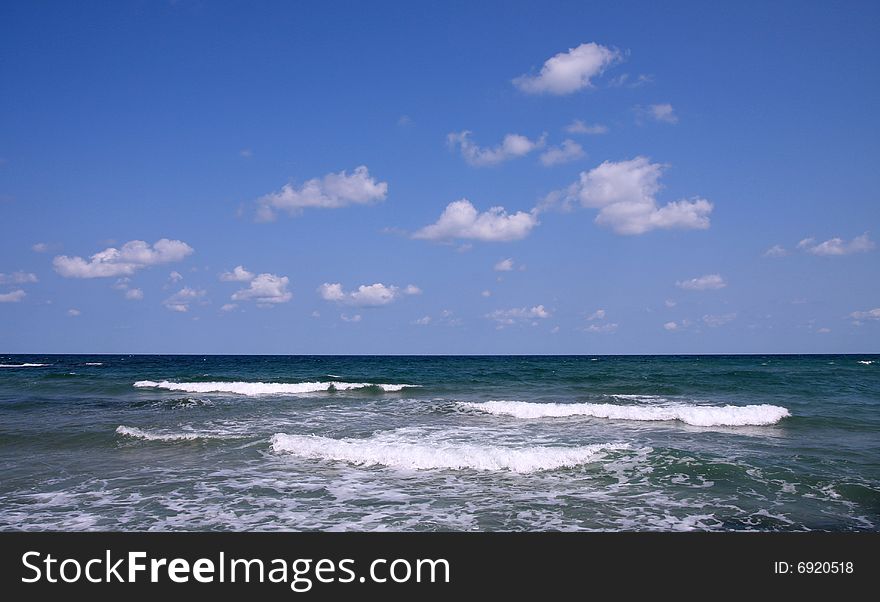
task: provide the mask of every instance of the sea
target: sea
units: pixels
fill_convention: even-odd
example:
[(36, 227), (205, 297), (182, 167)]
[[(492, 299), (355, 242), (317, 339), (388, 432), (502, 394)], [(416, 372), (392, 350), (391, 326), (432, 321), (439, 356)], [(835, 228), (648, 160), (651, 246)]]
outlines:
[(880, 355), (590, 356), (208, 356), (186, 355), (0, 355), (0, 530), (235, 531), (880, 531)]

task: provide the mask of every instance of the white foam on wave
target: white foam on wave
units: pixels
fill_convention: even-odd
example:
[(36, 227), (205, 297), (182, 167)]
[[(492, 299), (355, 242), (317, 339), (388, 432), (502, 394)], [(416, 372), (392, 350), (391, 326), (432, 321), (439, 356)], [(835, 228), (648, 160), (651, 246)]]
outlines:
[(48, 366), (51, 364), (39, 363), (23, 363), (21, 364), (0, 364), (0, 368), (14, 368), (35, 367), (43, 367)]
[(866, 365), (871, 365), (875, 362), (872, 360), (859, 360), (858, 363)]
[(88, 366), (102, 366), (104, 365), (103, 362), (86, 362), (85, 365)]
[(135, 427), (131, 427), (120, 425), (115, 432), (119, 435), (152, 441), (187, 441), (203, 439), (222, 439), (234, 437), (233, 435), (218, 433), (211, 433), (190, 431), (170, 432), (162, 432), (148, 431)]
[(361, 466), (380, 465), (393, 468), (414, 470), (449, 469), (453, 470), (506, 471), (527, 473), (573, 467), (601, 460), (607, 451), (628, 448), (626, 444), (598, 444), (573, 447), (526, 446), (512, 447), (412, 439), (398, 436), (391, 432), (362, 439), (352, 438), (336, 439), (313, 435), (292, 435), (277, 433), (271, 439), (272, 448), (275, 452), (291, 454), (300, 458), (339, 461)]
[(159, 382), (146, 380), (133, 383), (136, 388), (156, 388), (197, 393), (227, 393), (250, 396), (298, 394), (329, 391), (333, 390), (340, 391), (376, 387), (388, 392), (397, 392), (405, 388), (416, 387), (421, 385), (399, 384), (386, 384), (331, 382), (273, 383), (257, 382), (194, 382), (182, 383), (166, 381)]
[(731, 405), (719, 406), (684, 405), (645, 406), (581, 403), (536, 403), (517, 401), (490, 401), (481, 403), (461, 402), (462, 406), (488, 413), (526, 419), (557, 417), (586, 416), (619, 420), (646, 421), (680, 421), (693, 426), (761, 426), (775, 424), (783, 418), (791, 415), (787, 408), (764, 404), (758, 405), (736, 406)]

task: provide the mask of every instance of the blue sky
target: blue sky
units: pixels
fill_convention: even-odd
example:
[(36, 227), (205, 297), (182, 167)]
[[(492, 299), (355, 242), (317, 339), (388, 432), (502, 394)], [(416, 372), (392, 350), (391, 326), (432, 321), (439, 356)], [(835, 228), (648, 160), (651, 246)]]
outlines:
[(181, 2), (3, 3), (0, 11), (0, 352), (267, 353), (659, 353), (879, 352), (880, 337), (880, 202), (880, 114), (880, 7), (875, 3), (764, 2), (731, 4), (622, 2), (249, 3)]

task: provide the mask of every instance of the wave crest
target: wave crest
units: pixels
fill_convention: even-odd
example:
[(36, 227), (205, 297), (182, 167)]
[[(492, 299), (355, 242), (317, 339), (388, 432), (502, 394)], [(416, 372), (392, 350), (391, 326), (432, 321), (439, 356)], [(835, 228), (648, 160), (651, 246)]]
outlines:
[(295, 383), (239, 382), (186, 382), (182, 383), (167, 381), (154, 381), (146, 380), (135, 382), (133, 386), (140, 388), (155, 388), (196, 393), (227, 393), (250, 396), (271, 395), (284, 395), (331, 391), (343, 391), (356, 389), (377, 388), (387, 392), (397, 392), (405, 388), (416, 387), (421, 385), (399, 384), (383, 384), (322, 381)]
[(393, 468), (421, 470), (440, 469), (494, 471), (505, 470), (517, 473), (526, 473), (572, 467), (597, 461), (604, 457), (604, 452), (628, 448), (626, 444), (601, 444), (572, 447), (553, 447), (531, 446), (516, 448), (462, 443), (416, 442), (403, 438), (385, 435), (361, 439), (350, 438), (336, 439), (313, 435), (292, 435), (277, 433), (271, 439), (272, 450), (287, 453), (301, 458), (340, 461), (362, 466), (382, 465)]
[(685, 405), (645, 406), (581, 403), (536, 403), (517, 401), (490, 401), (481, 403), (461, 402), (462, 406), (491, 414), (528, 419), (555, 417), (585, 416), (621, 420), (644, 421), (680, 421), (693, 426), (762, 426), (774, 424), (791, 415), (787, 408), (764, 404), (758, 405), (736, 406), (730, 405), (718, 406)]

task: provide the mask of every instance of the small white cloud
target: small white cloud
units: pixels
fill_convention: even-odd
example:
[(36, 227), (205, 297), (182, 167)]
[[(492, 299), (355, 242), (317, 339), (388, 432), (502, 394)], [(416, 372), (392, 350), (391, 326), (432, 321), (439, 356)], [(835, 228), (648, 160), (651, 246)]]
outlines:
[(126, 290), (125, 295), (125, 299), (130, 300), (143, 300), (144, 296), (143, 290), (139, 288), (134, 288)]
[(518, 134), (507, 134), (499, 145), (491, 148), (487, 147), (480, 147), (471, 140), (472, 132), (466, 130), (459, 132), (454, 132), (447, 135), (447, 142), (452, 149), (459, 147), (463, 157), (468, 164), (477, 167), (496, 165), (509, 160), (522, 157), (543, 146), (545, 141), (545, 136), (533, 140)]
[(593, 324), (589, 325), (586, 329), (587, 332), (596, 333), (601, 333), (606, 334), (615, 332), (618, 328), (618, 323), (606, 323), (604, 324)]
[(817, 329), (816, 332), (822, 334), (826, 334), (832, 332), (830, 328), (824, 327)]
[(182, 274), (176, 271), (172, 271), (169, 275), (169, 279), (172, 283), (176, 283), (182, 280), (183, 278)]
[(407, 115), (403, 115), (398, 118), (397, 125), (401, 127), (407, 127), (413, 125), (413, 120)]
[(234, 268), (231, 272), (225, 272), (220, 275), (220, 280), (230, 282), (249, 282), (254, 279), (255, 275), (244, 268), (243, 266), (239, 265)]
[(633, 78), (628, 72), (612, 78), (609, 83), (609, 87), (616, 87), (637, 88), (654, 82), (654, 76), (647, 74), (640, 74)]
[(284, 211), (293, 216), (300, 214), (305, 208), (339, 208), (355, 204), (365, 205), (377, 203), (387, 198), (388, 183), (379, 181), (370, 176), (367, 166), (358, 166), (350, 176), (346, 171), (328, 174), (320, 178), (315, 178), (307, 181), (299, 188), (287, 183), (280, 191), (268, 194), (258, 199), (257, 221), (271, 221), (275, 219), (277, 211)]
[(718, 327), (732, 321), (737, 317), (737, 313), (726, 313), (728, 314), (716, 315), (708, 314), (703, 316), (702, 319), (703, 323), (710, 327)]
[(262, 273), (252, 277), (248, 288), (237, 291), (231, 297), (231, 301), (254, 301), (260, 306), (270, 306), (276, 304), (289, 302), (292, 297), (292, 293), (287, 290), (289, 279), (285, 276), (280, 276), (269, 273)]
[(638, 108), (639, 113), (655, 121), (665, 123), (674, 124), (678, 122), (678, 117), (675, 113), (672, 105), (668, 103), (661, 104), (654, 104), (650, 105), (645, 109)]
[(163, 238), (152, 245), (140, 240), (129, 241), (119, 249), (110, 247), (91, 256), (88, 261), (80, 257), (56, 256), (53, 261), (55, 271), (64, 278), (94, 278), (128, 276), (143, 268), (154, 265), (180, 261), (194, 252), (193, 248), (179, 240), (171, 240)]
[(424, 326), (429, 325), (433, 319), (429, 316), (423, 316), (423, 317), (416, 320), (414, 322), (415, 325)]
[(582, 146), (576, 142), (570, 139), (565, 139), (560, 146), (552, 147), (543, 152), (540, 157), (541, 163), (545, 166), (552, 166), (567, 163), (584, 157), (585, 153)]
[(481, 292), (481, 296), (484, 297), (490, 297), (492, 293), (491, 292), (490, 290), (484, 290)]
[(20, 284), (35, 283), (39, 281), (36, 274), (18, 271), (7, 274), (0, 273), (0, 284)]
[(67, 311), (67, 315), (71, 317), (76, 317), (81, 315), (81, 311), (80, 310), (75, 308), (72, 308)]
[(356, 323), (361, 321), (362, 320), (362, 316), (360, 314), (356, 314), (352, 316), (348, 316), (347, 314), (341, 314), (340, 317), (343, 321)]
[(667, 299), (664, 303), (667, 308), (671, 308), (676, 306), (677, 304), (676, 300), (671, 299)]
[(601, 74), (607, 68), (621, 58), (621, 52), (590, 42), (557, 54), (545, 61), (538, 75), (523, 75), (513, 79), (513, 84), (523, 92), (535, 94), (547, 93), (557, 95), (567, 94), (592, 86), (591, 80)]
[(670, 202), (662, 206), (658, 205), (656, 195), (661, 187), (659, 182), (664, 166), (658, 163), (651, 163), (647, 157), (639, 156), (633, 159), (617, 162), (606, 161), (597, 167), (581, 173), (578, 181), (564, 189), (550, 193), (541, 205), (542, 210), (561, 203), (563, 209), (571, 208), (576, 202), (586, 208), (599, 209), (595, 222), (600, 225), (611, 227), (618, 234), (637, 235), (656, 229), (707, 229), (710, 224), (709, 215), (714, 207), (708, 200), (697, 198)]
[(776, 258), (787, 256), (790, 253), (782, 246), (777, 244), (771, 247), (764, 252), (763, 257)]
[(19, 289), (12, 291), (8, 293), (4, 293), (0, 294), (0, 303), (14, 303), (22, 301), (26, 296), (26, 291)]
[(676, 286), (682, 289), (696, 291), (717, 290), (728, 286), (720, 274), (709, 274), (688, 280), (676, 282)]
[(678, 325), (675, 321), (668, 321), (670, 322), (666, 322), (663, 326), (665, 330), (670, 331), (674, 331), (678, 330), (679, 326)]
[(206, 291), (202, 290), (185, 287), (168, 298), (163, 301), (163, 305), (171, 311), (183, 313), (188, 311), (190, 305), (206, 295)]
[(33, 244), (31, 248), (33, 252), (42, 253), (49, 251), (49, 244), (42, 242)]
[(244, 158), (251, 158), (253, 155), (253, 151), (249, 148), (244, 148), (239, 151), (239, 155)]
[(493, 267), (494, 271), (502, 272), (506, 272), (514, 270), (514, 263), (511, 257), (500, 261), (496, 263)]
[(536, 318), (545, 319), (551, 317), (551, 313), (545, 309), (543, 305), (538, 305), (530, 308), (527, 307), (495, 310), (487, 315), (486, 313), (486, 318), (497, 322), (499, 327), (509, 326), (522, 321), (530, 321)]
[(606, 311), (603, 309), (598, 309), (589, 316), (587, 318), (588, 321), (604, 320), (606, 316)]
[(875, 243), (871, 241), (867, 233), (856, 237), (849, 242), (836, 237), (817, 244), (813, 238), (808, 238), (803, 240), (798, 243), (797, 248), (812, 254), (820, 256), (840, 256), (863, 252), (867, 252), (875, 248)]
[(403, 290), (393, 285), (385, 285), (381, 283), (375, 283), (371, 285), (361, 285), (354, 291), (346, 292), (340, 283), (324, 283), (318, 289), (318, 293), (324, 300), (359, 307), (376, 307), (390, 304), (403, 294), (410, 295), (421, 294), (421, 289), (414, 285), (409, 285)]
[(551, 334), (555, 334), (559, 332), (560, 331), (560, 327), (557, 325), (558, 326), (554, 326), (551, 330)]
[(313, 318), (320, 318), (321, 316), (320, 312), (316, 310), (315, 310), (311, 312), (310, 316)]
[(228, 312), (232, 311), (238, 307), (238, 305), (234, 303), (228, 303), (221, 306), (220, 311), (224, 312)]
[(880, 307), (872, 309), (863, 311), (856, 311), (851, 313), (849, 316), (855, 320), (880, 320)]
[(534, 212), (519, 212), (508, 214), (503, 207), (495, 206), (480, 214), (467, 198), (449, 203), (436, 222), (422, 228), (413, 234), (413, 238), (431, 240), (470, 239), (491, 242), (520, 240), (526, 237), (539, 222)]
[(574, 134), (597, 135), (608, 133), (608, 127), (602, 124), (588, 124), (581, 120), (576, 119), (566, 126), (564, 129), (567, 133)]

